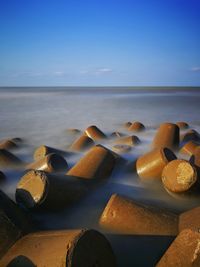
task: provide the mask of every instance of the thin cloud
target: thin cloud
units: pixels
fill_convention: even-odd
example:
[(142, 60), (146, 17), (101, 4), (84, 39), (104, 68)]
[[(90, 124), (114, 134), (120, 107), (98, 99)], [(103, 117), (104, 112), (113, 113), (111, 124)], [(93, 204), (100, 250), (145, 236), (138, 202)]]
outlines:
[(111, 73), (113, 70), (110, 68), (101, 68), (97, 70), (96, 73), (97, 74), (102, 74)]
[(56, 76), (64, 76), (66, 73), (62, 71), (55, 71), (53, 74)]
[(194, 67), (190, 70), (193, 72), (200, 72), (200, 67)]

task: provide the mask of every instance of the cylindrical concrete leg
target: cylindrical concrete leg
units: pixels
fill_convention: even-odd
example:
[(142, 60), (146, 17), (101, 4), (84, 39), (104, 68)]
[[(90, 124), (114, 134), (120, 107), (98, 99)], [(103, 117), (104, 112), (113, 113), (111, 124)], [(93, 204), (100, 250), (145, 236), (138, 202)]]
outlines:
[(176, 158), (175, 154), (169, 149), (167, 148), (160, 148), (162, 149), (157, 149), (149, 152), (145, 154), (138, 158), (136, 162), (136, 168), (138, 176), (142, 179), (147, 181), (148, 180), (157, 179), (161, 180), (161, 177), (163, 169), (168, 163)]
[(180, 232), (185, 229), (189, 229), (198, 232), (200, 232), (200, 207), (197, 207), (182, 213), (179, 216), (179, 232)]
[(17, 148), (17, 144), (12, 140), (9, 139), (5, 140), (4, 140), (0, 142), (0, 149), (9, 149), (7, 150)]
[(132, 123), (131, 124), (128, 128), (128, 131), (132, 131), (139, 132), (144, 130), (145, 128), (145, 126), (140, 122), (136, 121)]
[(200, 234), (199, 234), (188, 229), (181, 232), (172, 243), (160, 260), (155, 267), (196, 267), (200, 266)]
[(173, 149), (178, 147), (179, 143), (179, 128), (176, 124), (170, 123), (165, 123), (161, 124), (154, 138), (152, 145), (153, 148), (162, 148), (166, 147), (170, 149)]
[(18, 167), (22, 165), (23, 165), (23, 163), (20, 159), (10, 152), (4, 149), (0, 149), (0, 166), (3, 167), (10, 167), (8, 166)]
[(200, 166), (200, 146), (198, 146), (195, 150), (189, 161), (190, 161), (190, 163), (198, 167), (199, 170)]
[(194, 141), (190, 141), (188, 142), (181, 148), (180, 153), (190, 155), (188, 156), (192, 156), (194, 154), (195, 150), (199, 145), (200, 148), (200, 145), (194, 142)]
[(130, 127), (132, 123), (129, 121), (127, 122), (126, 122), (123, 124), (124, 128), (129, 128)]
[(23, 235), (29, 232), (33, 229), (30, 220), (22, 210), (10, 199), (1, 191), (0, 192), (0, 259), (6, 252), (16, 241), (18, 239)]
[(130, 199), (114, 194), (110, 199), (100, 218), (100, 225), (105, 229), (111, 232), (114, 232), (122, 234), (129, 234), (152, 235), (176, 235), (178, 231), (178, 217), (174, 214), (155, 208), (144, 206), (146, 205), (139, 204)]
[(28, 170), (32, 169), (37, 170), (41, 170), (49, 173), (54, 172), (64, 172), (68, 169), (68, 165), (66, 161), (61, 155), (52, 153), (53, 154), (48, 154), (48, 155), (38, 160), (37, 161), (27, 165), (26, 168)]
[(200, 140), (200, 135), (196, 130), (192, 129), (190, 130), (180, 137), (180, 139), (182, 143), (186, 143), (190, 141), (199, 142)]
[(54, 154), (58, 154), (64, 156), (68, 153), (67, 152), (57, 149), (47, 146), (43, 145), (42, 145), (36, 149), (33, 156), (34, 160), (36, 161), (42, 158), (43, 158), (49, 154), (56, 153)]
[(35, 208), (56, 209), (61, 208), (72, 203), (73, 202), (78, 200), (81, 196), (87, 192), (87, 187), (82, 183), (84, 182), (69, 176), (63, 175), (64, 176), (52, 175), (48, 174), (43, 171), (39, 171), (31, 170), (24, 175), (19, 182), (17, 186), (16, 193), (16, 201), (21, 204), (28, 208)]
[(184, 160), (180, 160), (179, 159), (169, 162), (164, 168), (162, 174), (162, 181), (164, 186), (168, 193), (176, 193), (181, 195), (182, 194), (184, 195), (193, 193), (199, 188), (199, 184), (197, 175), (197, 171), (195, 167), (191, 165), (188, 161)]
[(128, 136), (119, 138), (114, 141), (114, 143), (119, 144), (127, 145), (132, 146), (134, 146), (140, 143), (140, 139), (136, 136), (134, 135), (132, 136)]
[(69, 148), (70, 150), (77, 151), (82, 151), (87, 149), (94, 145), (94, 141), (89, 137), (87, 135), (83, 135), (81, 136), (73, 142)]
[(46, 266), (51, 267), (78, 267), (89, 266), (116, 267), (115, 258), (111, 246), (105, 237), (100, 233), (94, 230), (65, 230), (61, 231), (55, 231), (32, 233), (20, 239), (6, 254), (0, 261), (0, 266), (6, 266), (16, 260), (21, 261), (21, 266), (25, 266), (22, 264), (29, 261), (33, 266), (42, 267)]
[(99, 128), (94, 125), (93, 125), (89, 127), (85, 130), (85, 134), (92, 139), (96, 141), (97, 140), (98, 142), (98, 140), (106, 138), (106, 136)]
[(112, 152), (108, 149), (100, 145), (98, 145), (92, 148), (91, 148), (89, 152), (74, 165), (67, 173), (69, 175), (87, 179), (103, 179), (109, 177), (111, 174), (115, 164), (115, 157)]
[(185, 129), (189, 128), (189, 127), (188, 123), (181, 121), (177, 122), (176, 121), (176, 125), (181, 129)]
[(121, 154), (130, 152), (132, 148), (130, 145), (122, 144), (117, 144), (113, 146), (112, 149), (114, 152)]

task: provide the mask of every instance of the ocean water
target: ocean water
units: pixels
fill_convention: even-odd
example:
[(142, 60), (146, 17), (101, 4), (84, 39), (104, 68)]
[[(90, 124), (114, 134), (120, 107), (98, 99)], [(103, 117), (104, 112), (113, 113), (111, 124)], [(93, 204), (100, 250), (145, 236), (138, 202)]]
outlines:
[[(161, 122), (187, 121), (192, 129), (200, 130), (199, 106), (200, 102), (200, 88), (124, 88), (120, 87), (114, 88), (74, 88), (64, 87), (24, 88), (0, 88), (0, 139), (19, 137), (23, 139), (22, 147), (13, 152), (26, 162), (31, 162), (34, 149), (42, 144), (66, 150), (77, 136), (70, 134), (66, 129), (77, 128), (82, 131), (89, 126), (95, 124), (108, 136), (114, 131), (130, 134), (122, 125), (128, 121), (141, 121), (147, 129), (143, 132), (136, 134), (141, 140), (141, 144), (123, 157), (131, 162), (144, 152), (150, 149), (150, 145), (157, 128)], [(183, 201), (173, 199), (158, 185), (143, 185), (134, 172), (125, 172), (118, 167), (107, 183), (92, 191), (80, 202), (68, 209), (60, 212), (41, 214), (34, 214), (34, 220), (40, 229), (92, 228), (105, 232), (97, 226), (99, 217), (111, 195), (116, 192), (145, 203), (166, 208), (172, 211), (181, 212), (198, 205), (199, 199)], [(154, 266), (172, 241), (172, 237), (119, 236), (105, 233), (110, 240), (117, 258), (118, 266)], [(14, 199), (16, 185), (22, 175), (22, 171), (14, 171), (10, 169), (3, 170), (7, 176), (7, 180), (1, 184), (1, 189)], [(71, 167), (84, 153), (65, 158)], [(102, 144), (109, 148), (112, 148), (112, 140), (109, 139)]]

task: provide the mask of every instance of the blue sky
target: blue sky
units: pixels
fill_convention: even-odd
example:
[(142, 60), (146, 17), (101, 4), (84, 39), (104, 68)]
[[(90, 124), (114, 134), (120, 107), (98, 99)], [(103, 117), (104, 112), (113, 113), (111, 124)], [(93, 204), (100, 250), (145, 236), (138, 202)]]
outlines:
[(93, 0), (0, 0), (0, 86), (84, 86), (91, 85), (102, 86), (167, 85), (200, 86), (200, 0)]

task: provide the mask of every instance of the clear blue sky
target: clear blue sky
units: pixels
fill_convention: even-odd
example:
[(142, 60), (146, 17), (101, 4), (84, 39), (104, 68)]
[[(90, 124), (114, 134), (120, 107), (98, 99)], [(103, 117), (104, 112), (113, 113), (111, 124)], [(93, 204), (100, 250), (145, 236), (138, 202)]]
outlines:
[(200, 86), (200, 0), (62, 0), (0, 0), (0, 86), (39, 86), (96, 85), (100, 86), (107, 85), (129, 86), (134, 85), (192, 85)]

